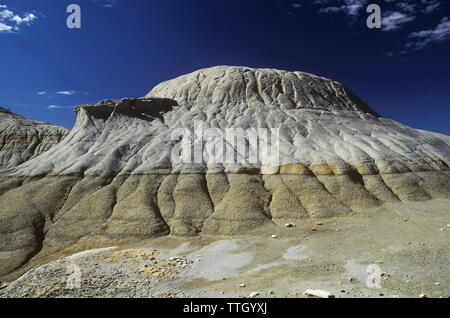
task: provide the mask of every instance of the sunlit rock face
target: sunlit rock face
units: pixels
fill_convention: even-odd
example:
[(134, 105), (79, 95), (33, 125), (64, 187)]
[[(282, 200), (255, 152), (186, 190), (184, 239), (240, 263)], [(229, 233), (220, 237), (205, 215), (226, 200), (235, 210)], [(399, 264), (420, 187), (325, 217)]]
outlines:
[[(194, 72), (160, 84), (142, 98), (103, 101), (97, 104), (76, 106), (76, 125), (63, 140), (47, 151), (2, 174), (0, 180), (0, 260), (0, 275), (12, 272), (30, 262), (36, 262), (54, 254), (139, 240), (170, 234), (177, 235), (261, 233), (288, 222), (300, 223), (307, 218), (321, 218), (352, 214), (378, 206), (386, 202), (421, 201), (437, 198), (450, 198), (450, 136), (414, 129), (380, 116), (342, 84), (306, 73), (242, 67), (220, 66)], [(227, 129), (278, 129), (279, 160), (276, 164), (250, 160), (250, 155), (225, 138), (223, 147), (241, 161), (228, 162), (217, 152), (207, 152), (219, 144), (217, 139), (205, 138), (204, 132), (211, 128), (226, 135)], [(209, 153), (209, 157), (201, 157), (199, 162), (174, 161), (174, 150), (185, 136), (192, 142), (180, 152), (194, 153), (199, 145), (201, 154)], [(243, 141), (250, 144), (250, 133)], [(267, 139), (268, 146), (272, 147), (273, 139)]]
[(0, 106), (0, 171), (5, 170), (12, 169), (24, 162), (38, 156), (51, 148), (57, 144), (70, 132), (65, 128), (45, 123), (26, 119)]

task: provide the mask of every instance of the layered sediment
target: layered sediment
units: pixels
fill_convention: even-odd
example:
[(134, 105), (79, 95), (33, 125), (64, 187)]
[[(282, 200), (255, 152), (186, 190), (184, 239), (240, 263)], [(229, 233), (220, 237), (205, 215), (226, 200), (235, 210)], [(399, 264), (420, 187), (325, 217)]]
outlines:
[[(389, 202), (422, 201), (438, 198), (450, 198), (450, 136), (413, 129), (380, 116), (342, 84), (306, 73), (239, 67), (216, 67), (198, 71), (158, 85), (146, 97), (137, 99), (107, 100), (94, 105), (81, 105), (75, 108), (77, 119), (75, 126), (63, 140), (46, 152), (23, 163), (14, 170), (0, 175), (0, 275), (8, 274), (30, 262), (57, 254), (168, 235), (237, 234), (268, 231), (287, 222), (301, 223), (305, 218), (322, 218), (354, 214)], [(194, 122), (201, 122), (203, 129), (214, 128), (224, 131), (229, 128), (279, 128), (279, 164), (269, 166), (244, 160), (238, 163), (217, 162), (175, 163), (172, 156), (176, 141), (172, 138), (176, 129), (182, 128), (195, 132)], [(209, 149), (214, 141), (202, 140), (202, 149)], [(193, 132), (192, 141), (203, 137)], [(233, 148), (236, 156), (247, 156)]]
[(12, 169), (24, 162), (38, 156), (51, 148), (57, 144), (70, 132), (65, 128), (45, 123), (27, 119), (4, 108), (0, 107), (0, 171)]

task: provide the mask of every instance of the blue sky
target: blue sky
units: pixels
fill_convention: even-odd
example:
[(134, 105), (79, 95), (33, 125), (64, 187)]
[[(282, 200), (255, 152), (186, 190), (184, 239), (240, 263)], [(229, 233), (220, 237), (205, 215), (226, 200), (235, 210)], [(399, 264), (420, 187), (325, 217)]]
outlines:
[[(151, 88), (160, 82), (201, 68), (219, 65), (241, 65), (305, 71), (344, 83), (380, 114), (416, 128), (434, 131), (450, 135), (450, 2), (446, 0), (299, 0), (295, 1), (281, 0), (166, 0), (162, 1), (138, 0), (0, 0), (0, 105), (29, 118), (53, 123), (71, 128), (76, 120), (72, 109), (76, 104), (96, 102), (103, 99), (144, 96)], [(369, 3), (380, 4), (383, 18), (382, 29), (369, 29), (366, 25), (366, 8)], [(80, 4), (82, 12), (82, 29), (76, 30), (66, 28), (66, 7), (72, 3)]]

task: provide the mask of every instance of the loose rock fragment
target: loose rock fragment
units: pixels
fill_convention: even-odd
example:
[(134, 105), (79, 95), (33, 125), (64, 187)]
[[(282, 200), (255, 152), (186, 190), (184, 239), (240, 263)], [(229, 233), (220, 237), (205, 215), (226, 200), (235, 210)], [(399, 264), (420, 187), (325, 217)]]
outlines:
[(304, 295), (316, 297), (321, 298), (335, 298), (335, 296), (329, 292), (328, 291), (320, 290), (316, 290), (308, 289), (303, 293)]

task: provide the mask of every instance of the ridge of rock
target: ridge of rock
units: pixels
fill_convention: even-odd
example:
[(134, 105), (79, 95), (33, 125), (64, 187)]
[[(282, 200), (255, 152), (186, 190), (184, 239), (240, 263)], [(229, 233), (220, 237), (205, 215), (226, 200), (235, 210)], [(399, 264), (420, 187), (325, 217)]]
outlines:
[[(58, 255), (167, 235), (274, 233), (276, 228), (288, 222), (300, 224), (307, 218), (324, 218), (366, 212), (385, 203), (450, 199), (450, 136), (414, 129), (378, 115), (343, 86), (335, 82), (303, 73), (233, 67), (218, 67), (191, 74), (158, 85), (144, 98), (110, 100), (76, 107), (77, 120), (75, 126), (63, 140), (45, 152), (0, 175), (0, 276), (26, 269)], [(206, 161), (196, 164), (176, 164), (170, 158), (177, 141), (171, 137), (178, 128), (194, 132), (195, 122), (202, 123), (203, 129), (214, 128), (224, 131), (230, 128), (279, 128), (280, 163), (268, 171), (261, 163), (223, 164), (209, 165)], [(216, 145), (195, 132), (190, 141), (203, 140), (202, 151)], [(15, 136), (31, 123), (27, 120), (16, 120)], [(252, 75), (256, 76), (255, 82), (233, 78)], [(296, 89), (291, 93), (287, 92), (291, 84)], [(239, 150), (233, 148), (234, 154), (239, 156)], [(214, 73), (219, 77), (208, 80)]]
[(42, 122), (27, 119), (0, 106), (0, 171), (5, 170), (12, 169), (24, 162), (36, 157), (50, 149), (61, 141), (70, 131), (66, 128)]
[(347, 110), (358, 111), (378, 116), (368, 105), (341, 83), (311, 74), (302, 72), (291, 72), (273, 69), (266, 69), (232, 66), (217, 66), (196, 71), (159, 84), (148, 93), (146, 97), (159, 96), (177, 100), (180, 105), (185, 105), (189, 107), (218, 105), (239, 105), (244, 104), (249, 106), (260, 105), (279, 107), (283, 110), (294, 109), (311, 109), (335, 111), (340, 110)]

